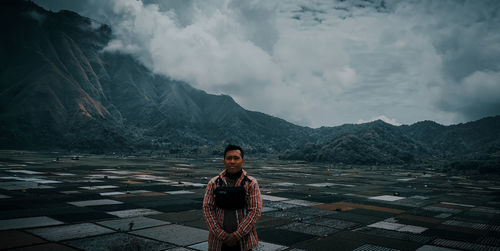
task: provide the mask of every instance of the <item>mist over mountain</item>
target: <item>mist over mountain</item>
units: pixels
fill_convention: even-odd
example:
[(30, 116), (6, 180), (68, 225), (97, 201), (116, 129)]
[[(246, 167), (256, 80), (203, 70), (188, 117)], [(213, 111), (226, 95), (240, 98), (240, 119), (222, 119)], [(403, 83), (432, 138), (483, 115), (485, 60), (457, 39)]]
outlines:
[(230, 96), (209, 94), (186, 83), (153, 73), (131, 56), (103, 50), (114, 34), (110, 27), (70, 11), (50, 12), (28, 1), (1, 1), (0, 25), (2, 32), (0, 44), (0, 149), (60, 149), (102, 153), (144, 151), (160, 151), (168, 153), (201, 154), (220, 154), (220, 150), (228, 143), (241, 144), (251, 153), (275, 154), (285, 159), (316, 161), (350, 164), (396, 164), (430, 162), (437, 160), (459, 161), (496, 160), (500, 157), (500, 116), (486, 118), (473, 122), (445, 127), (431, 121), (419, 122), (413, 125), (395, 126), (379, 121), (356, 125), (346, 125), (314, 129), (295, 125), (282, 119), (242, 108)]
[(231, 97), (223, 95), (211, 95), (191, 87), (187, 84), (154, 74), (130, 56), (101, 51), (113, 35), (109, 27), (69, 11), (54, 13), (45, 10), (30, 2), (20, 1), (2, 1), (1, 24), (3, 34), (0, 46), (1, 59), (0, 88), (1, 105), (0, 126), (2, 130), (1, 147), (78, 149), (98, 152), (109, 151), (152, 149), (175, 149), (187, 146), (211, 146), (225, 142), (244, 144), (259, 151), (289, 147), (300, 143), (297, 138), (311, 129), (295, 126), (283, 120), (260, 113), (246, 110), (239, 106)]

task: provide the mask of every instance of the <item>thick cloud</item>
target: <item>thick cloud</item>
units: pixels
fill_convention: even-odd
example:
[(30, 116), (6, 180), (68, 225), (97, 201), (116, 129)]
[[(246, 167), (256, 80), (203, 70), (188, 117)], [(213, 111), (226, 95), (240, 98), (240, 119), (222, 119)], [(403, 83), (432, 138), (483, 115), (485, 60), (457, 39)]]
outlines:
[(38, 0), (41, 5), (56, 11), (60, 8), (71, 9), (84, 15), (112, 25), (116, 38), (108, 45), (107, 50), (131, 53), (155, 72), (186, 81), (196, 87), (212, 93), (223, 93), (231, 95), (245, 108), (265, 112), (299, 124), (317, 127), (382, 119), (394, 124), (411, 123), (422, 120), (433, 120), (445, 124), (467, 121), (485, 116), (500, 114), (500, 1), (311, 1), (302, 0), (272, 1), (265, 0), (243, 1), (216, 0), (210, 1), (147, 1), (127, 0), (103, 1), (91, 0), (84, 5), (77, 1), (60, 1)]

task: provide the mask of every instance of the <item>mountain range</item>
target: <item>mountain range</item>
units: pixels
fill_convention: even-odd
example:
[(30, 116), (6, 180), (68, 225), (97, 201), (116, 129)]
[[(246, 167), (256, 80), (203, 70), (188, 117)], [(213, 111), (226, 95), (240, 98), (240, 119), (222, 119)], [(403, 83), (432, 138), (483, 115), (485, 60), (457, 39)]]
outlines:
[(362, 124), (352, 124), (314, 129), (295, 125), (284, 120), (259, 112), (246, 110), (236, 103), (230, 96), (210, 94), (192, 87), (187, 83), (153, 73), (131, 55), (103, 50), (114, 34), (110, 27), (70, 11), (50, 12), (29, 1), (17, 0), (1, 1), (0, 26), (2, 30), (0, 48), (0, 149), (59, 149), (100, 153), (116, 152), (159, 151), (175, 154), (218, 154), (227, 143), (240, 144), (251, 153), (273, 154), (285, 159), (352, 164), (397, 164), (430, 162), (439, 160), (456, 161), (471, 161), (484, 160), (488, 163), (497, 163), (500, 155), (500, 116), (490, 117), (463, 124), (444, 126), (431, 121), (418, 122), (412, 125), (395, 126), (379, 121)]

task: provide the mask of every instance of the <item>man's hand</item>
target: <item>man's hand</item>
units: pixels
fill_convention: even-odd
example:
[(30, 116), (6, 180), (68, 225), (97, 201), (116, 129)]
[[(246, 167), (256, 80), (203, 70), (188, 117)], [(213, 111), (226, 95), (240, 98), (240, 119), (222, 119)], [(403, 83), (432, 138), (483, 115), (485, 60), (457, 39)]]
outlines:
[(234, 233), (228, 233), (223, 240), (226, 245), (229, 246), (236, 246), (238, 242), (238, 236)]

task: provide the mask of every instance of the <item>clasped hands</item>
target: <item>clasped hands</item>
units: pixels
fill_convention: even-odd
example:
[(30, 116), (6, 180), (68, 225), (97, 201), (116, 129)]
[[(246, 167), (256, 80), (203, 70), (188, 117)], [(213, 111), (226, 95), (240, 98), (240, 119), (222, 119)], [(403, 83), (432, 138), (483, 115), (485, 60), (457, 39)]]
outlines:
[(237, 245), (238, 241), (239, 240), (237, 234), (233, 232), (234, 233), (228, 233), (224, 236), (223, 240), (224, 244), (231, 247)]

